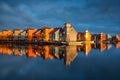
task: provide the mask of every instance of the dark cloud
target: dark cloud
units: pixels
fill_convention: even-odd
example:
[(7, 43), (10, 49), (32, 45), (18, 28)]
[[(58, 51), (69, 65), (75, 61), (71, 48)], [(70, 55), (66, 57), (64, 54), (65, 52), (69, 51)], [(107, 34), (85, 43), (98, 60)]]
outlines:
[[(72, 23), (75, 27), (76, 28), (80, 28), (78, 27), (82, 25), (86, 26), (87, 29), (91, 28), (92, 31), (95, 31), (94, 28), (100, 28), (101, 26), (105, 26), (101, 28), (103, 29), (103, 30), (108, 28), (108, 27), (112, 30), (113, 27), (116, 27), (116, 29), (119, 29), (120, 23), (120, 9), (119, 11), (120, 4), (119, 6), (120, 2), (119, 0), (69, 0), (31, 0), (27, 1), (23, 0), (1, 0), (0, 3), (0, 22), (1, 26), (7, 27), (7, 28), (11, 27), (13, 28), (17, 26), (19, 27), (17, 28), (24, 26), (31, 26), (37, 28), (44, 26), (50, 26), (52, 27), (63, 26), (64, 22), (68, 21)], [(90, 27), (90, 26), (94, 26), (95, 27)]]

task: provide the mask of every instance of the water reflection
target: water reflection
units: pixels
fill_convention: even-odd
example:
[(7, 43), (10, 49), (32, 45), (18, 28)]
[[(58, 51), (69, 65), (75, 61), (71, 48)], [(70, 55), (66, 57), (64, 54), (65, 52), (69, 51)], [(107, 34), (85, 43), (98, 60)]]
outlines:
[[(78, 53), (79, 51), (79, 53), (84, 52), (85, 56), (88, 56), (90, 51), (92, 50), (90, 49), (99, 49), (100, 52), (102, 52), (107, 48), (108, 51), (112, 46), (112, 44), (101, 43), (92, 43), (94, 44), (89, 43), (85, 43), (83, 44), (82, 44), (78, 46), (61, 46), (45, 45), (34, 45), (30, 44), (26, 45), (8, 44), (0, 44), (0, 53), (3, 55), (8, 55), (21, 56), (25, 55), (29, 58), (36, 57), (40, 57), (46, 60), (47, 59), (51, 59), (49, 60), (56, 59), (63, 59), (65, 64), (66, 65), (70, 65), (73, 60), (74, 62), (74, 60), (76, 57)], [(119, 42), (115, 44), (113, 44), (116, 48), (119, 48), (120, 46), (120, 42)]]

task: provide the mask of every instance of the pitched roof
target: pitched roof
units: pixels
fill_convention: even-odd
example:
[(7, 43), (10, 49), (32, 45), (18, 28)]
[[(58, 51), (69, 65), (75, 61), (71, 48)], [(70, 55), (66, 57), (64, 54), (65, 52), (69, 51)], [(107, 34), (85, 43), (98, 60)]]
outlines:
[(60, 29), (61, 28), (54, 28), (49, 34), (55, 33), (56, 31)]
[(38, 29), (32, 34), (36, 34), (38, 31), (42, 31), (42, 29)]

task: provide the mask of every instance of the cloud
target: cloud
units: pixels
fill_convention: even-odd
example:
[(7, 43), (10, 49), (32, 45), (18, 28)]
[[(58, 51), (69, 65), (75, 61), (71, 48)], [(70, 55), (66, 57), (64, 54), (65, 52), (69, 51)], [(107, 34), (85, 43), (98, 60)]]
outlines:
[(119, 6), (120, 1), (118, 0), (89, 0), (70, 0), (72, 1), (66, 0), (50, 0), (52, 1), (46, 0), (32, 0), (28, 1), (22, 0), (15, 1), (17, 0), (8, 1), (10, 0), (0, 1), (0, 24), (4, 26), (12, 26), (13, 28), (17, 26), (19, 27), (22, 26), (31, 26), (37, 28), (39, 28), (43, 26), (58, 27), (63, 26), (64, 22), (66, 22), (67, 21), (72, 23), (77, 29), (79, 26), (78, 24), (90, 25), (85, 27), (88, 28), (91, 26), (94, 26), (92, 30), (94, 30), (94, 28), (100, 28), (98, 27), (103, 26), (105, 27), (101, 29), (107, 29), (108, 27), (113, 28), (113, 26), (117, 28), (118, 30), (120, 27), (120, 9), (119, 11), (120, 4)]

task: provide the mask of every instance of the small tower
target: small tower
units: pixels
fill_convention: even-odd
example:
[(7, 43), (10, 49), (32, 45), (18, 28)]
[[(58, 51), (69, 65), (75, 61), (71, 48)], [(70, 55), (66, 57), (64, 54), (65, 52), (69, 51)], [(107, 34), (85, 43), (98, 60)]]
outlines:
[(91, 35), (88, 30), (85, 30), (84, 33), (84, 40), (87, 41), (91, 41)]

